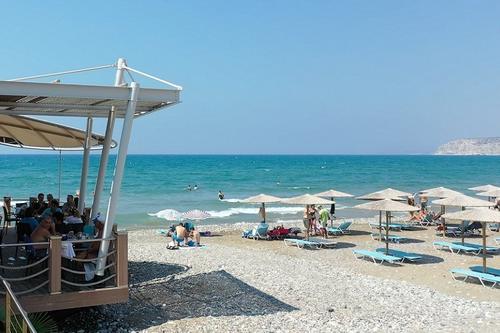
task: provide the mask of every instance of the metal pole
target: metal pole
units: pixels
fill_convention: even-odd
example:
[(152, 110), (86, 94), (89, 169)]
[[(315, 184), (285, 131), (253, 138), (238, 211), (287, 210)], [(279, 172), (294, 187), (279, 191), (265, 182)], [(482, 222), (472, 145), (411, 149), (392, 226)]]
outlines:
[(264, 223), (266, 222), (266, 214), (265, 207), (265, 203), (262, 203), (262, 211)]
[(62, 162), (62, 152), (63, 151), (59, 150), (59, 163), (58, 167), (59, 171), (58, 178), (58, 198), (59, 202), (61, 202), (61, 186)]
[[(99, 169), (95, 188), (94, 195), (93, 203), (91, 211), (91, 220), (95, 218), (99, 211), (100, 205), (101, 197), (104, 187), (106, 173), (106, 169), (108, 164), (109, 156), (111, 145), (114, 126), (116, 114), (116, 107), (112, 106), (108, 116), (108, 118), (105, 136), (103, 147), (101, 154)], [(115, 86), (119, 86), (124, 82), (123, 77), (124, 71), (123, 67), (126, 65), (126, 61), (120, 57), (117, 62), (117, 70), (115, 76)]]
[[(110, 238), (118, 204), (127, 154), (128, 146), (130, 139), (134, 115), (136, 108), (140, 87), (138, 83), (132, 81), (131, 86), (131, 94), (123, 124), (119, 148), (115, 167), (113, 181), (111, 185), (110, 197), (108, 203), (107, 213), (104, 226), (103, 234), (103, 238)], [(109, 241), (101, 241), (98, 257), (102, 257), (107, 255), (109, 245)], [(104, 275), (104, 267), (106, 263), (106, 258), (102, 258), (97, 261), (97, 265), (96, 274), (101, 276)]]
[(386, 255), (388, 255), (389, 245), (389, 226), (390, 214), (391, 214), (388, 210), (386, 213), (386, 241), (385, 239), (386, 245)]
[(486, 222), (482, 222), (482, 232), (483, 240), (482, 238), (483, 252), (483, 260), (482, 258), (483, 266), (483, 273), (485, 273), (487, 272), (486, 261)]
[(384, 241), (383, 240), (382, 233), (382, 211), (379, 211), (379, 230), (380, 242)]
[[(461, 226), (461, 231), (462, 245), (464, 245), (464, 222), (462, 219)], [(462, 211), (465, 210), (465, 207), (462, 207)]]
[(88, 116), (87, 121), (86, 136), (84, 144), (84, 152), (83, 157), (81, 177), (80, 188), (80, 195), (78, 205), (78, 210), (81, 215), (84, 210), (85, 206), (85, 202), (87, 187), (87, 183), (89, 164), (91, 141), (92, 129), (93, 119)]

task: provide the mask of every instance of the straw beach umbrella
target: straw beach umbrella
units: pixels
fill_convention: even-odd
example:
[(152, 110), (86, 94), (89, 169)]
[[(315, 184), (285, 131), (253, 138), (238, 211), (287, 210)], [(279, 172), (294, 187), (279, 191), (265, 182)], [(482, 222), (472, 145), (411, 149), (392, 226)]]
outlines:
[[(304, 195), (284, 199), (280, 202), (287, 204), (298, 205), (330, 205), (336, 203), (333, 201), (329, 200), (308, 194), (304, 194)], [(309, 228), (307, 228), (306, 231), (306, 237), (308, 240), (309, 236)]]
[[(427, 197), (438, 198), (442, 199), (443, 198), (454, 197), (459, 195), (463, 195), (463, 194), (457, 191), (444, 187), (436, 187), (434, 188), (428, 189), (421, 191), (420, 192), (420, 197)], [(445, 205), (441, 205), (440, 208), (441, 215), (445, 213), (446, 212), (445, 207)], [(442, 222), (443, 234), (443, 238), (445, 235), (445, 223), (443, 218)]]
[[(494, 206), (494, 203), (487, 201), (464, 195), (457, 195), (457, 196), (436, 200), (431, 203), (436, 204), (443, 206), (448, 206), (461, 207), (463, 211), (467, 207), (489, 207)], [(462, 220), (462, 232), (461, 230), (462, 238), (462, 245), (464, 242), (464, 223)], [(446, 234), (444, 226), (444, 221), (443, 224), (443, 237)]]
[[(386, 254), (388, 254), (389, 238), (389, 224), (391, 212), (407, 212), (416, 211), (420, 208), (403, 203), (399, 202), (389, 199), (385, 199), (366, 203), (355, 206), (353, 208), (369, 210), (373, 210), (380, 211), (380, 215), (384, 210), (386, 213), (386, 237), (385, 241), (386, 245)], [(381, 222), (379, 222), (380, 239), (382, 242), (382, 235)]]
[(494, 189), (487, 191), (475, 194), (479, 196), (485, 196), (489, 198), (487, 199), (494, 198), (500, 198), (500, 188), (498, 189)]
[(266, 221), (266, 217), (265, 206), (266, 203), (273, 203), (280, 202), (282, 199), (278, 197), (273, 196), (264, 194), (260, 194), (255, 196), (253, 196), (242, 200), (239, 202), (248, 203), (261, 204), (262, 210), (262, 217), (264, 222)]
[(483, 272), (487, 272), (486, 265), (486, 223), (500, 223), (500, 213), (499, 211), (486, 208), (477, 208), (446, 214), (444, 216), (445, 218), (457, 220), (468, 220), (477, 221), (482, 223), (483, 249)]
[[(332, 189), (330, 189), (330, 190), (315, 194), (314, 195), (319, 197), (323, 197), (330, 198), (333, 202), (336, 198), (340, 198), (353, 197), (353, 195), (343, 192)], [(335, 204), (331, 204), (330, 214), (335, 214)]]
[[(406, 200), (400, 197), (407, 197), (413, 194), (410, 193), (401, 191), (390, 188), (386, 188), (386, 189), (378, 191), (358, 197), (355, 199), (364, 200), (380, 200), (389, 199), (399, 201), (403, 201)], [(382, 211), (380, 211), (379, 214), (379, 224), (381, 224), (382, 220)]]
[(404, 201), (403, 197), (407, 197), (412, 195), (411, 193), (405, 192), (398, 190), (390, 188), (386, 188), (386, 189), (378, 191), (358, 197), (357, 198), (357, 199), (362, 200), (377, 200), (390, 199), (400, 201)]
[(485, 184), (487, 185), (478, 186), (470, 188), (468, 189), (477, 192), (485, 192), (493, 190), (500, 190), (500, 187), (489, 184)]

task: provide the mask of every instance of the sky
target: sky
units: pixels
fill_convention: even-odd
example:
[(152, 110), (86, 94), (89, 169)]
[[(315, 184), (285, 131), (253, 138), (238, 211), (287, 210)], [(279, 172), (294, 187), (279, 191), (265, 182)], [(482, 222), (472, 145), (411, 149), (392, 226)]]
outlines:
[[(0, 1), (3, 14), (0, 23), (0, 79), (4, 79), (114, 63), (119, 56), (125, 58), (130, 66), (183, 86), (182, 103), (135, 121), (129, 151), (136, 154), (428, 154), (447, 141), (459, 138), (499, 136), (500, 104), (500, 1), (263, 1), (86, 1), (78, 2), (58, 1)], [(95, 73), (61, 78), (63, 83), (113, 84), (114, 78), (112, 69)], [(59, 119), (58, 122), (84, 128), (86, 119)], [(133, 76), (143, 87), (160, 87), (154, 81)], [(0, 147), (0, 153), (33, 153), (33, 152)], [(98, 132), (104, 132), (105, 120), (97, 120), (94, 129)], [(116, 127), (114, 138), (119, 140), (120, 126)]]

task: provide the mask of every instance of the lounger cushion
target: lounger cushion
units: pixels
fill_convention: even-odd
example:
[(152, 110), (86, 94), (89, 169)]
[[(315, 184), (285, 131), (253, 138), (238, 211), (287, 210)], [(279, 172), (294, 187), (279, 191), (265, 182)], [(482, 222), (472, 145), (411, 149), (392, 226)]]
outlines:
[[(388, 253), (389, 255), (405, 259), (411, 261), (415, 261), (423, 259), (422, 255), (416, 253), (412, 253), (398, 250), (390, 249), (389, 248)], [(379, 248), (375, 251), (380, 252), (385, 254), (387, 249), (383, 248)]]
[(353, 252), (364, 257), (369, 257), (377, 260), (391, 262), (400, 261), (403, 259), (401, 258), (389, 255), (386, 255), (382, 253), (373, 251), (365, 250), (354, 250)]
[[(492, 267), (487, 267), (486, 270), (487, 270), (486, 273), (489, 274), (497, 276), (500, 276), (500, 269), (490, 268)], [(471, 269), (470, 270), (481, 273), (483, 273), (483, 267), (481, 266), (473, 266), (469, 268)]]
[(493, 283), (500, 283), (500, 276), (495, 276), (490, 274), (478, 272), (470, 270), (458, 268), (456, 268), (451, 270), (451, 273), (458, 275), (472, 277), (474, 277), (484, 281), (487, 281)]

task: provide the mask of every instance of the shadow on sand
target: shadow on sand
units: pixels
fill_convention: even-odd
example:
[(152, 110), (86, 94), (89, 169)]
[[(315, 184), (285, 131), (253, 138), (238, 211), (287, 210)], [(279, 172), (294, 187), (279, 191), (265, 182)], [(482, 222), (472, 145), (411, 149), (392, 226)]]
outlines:
[[(173, 320), (178, 320), (186, 318), (230, 316), (253, 316), (271, 314), (285, 311), (289, 312), (297, 309), (245, 283), (223, 270), (176, 278), (163, 282), (146, 283), (130, 289), (130, 300), (127, 306), (128, 317), (124, 318), (132, 328), (141, 330)], [(145, 264), (145, 269), (151, 270), (152, 263), (135, 263), (138, 269)], [(157, 268), (169, 271), (169, 269)]]

